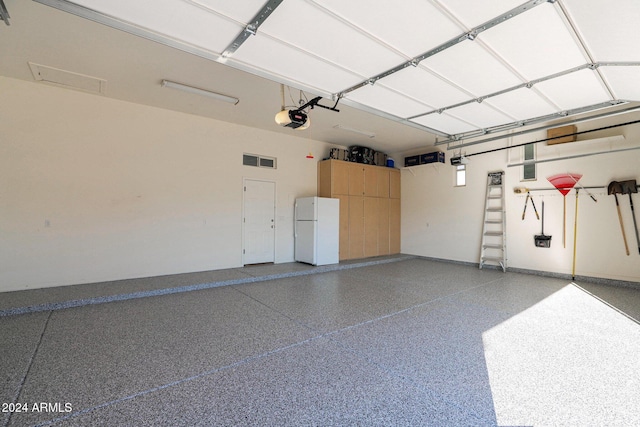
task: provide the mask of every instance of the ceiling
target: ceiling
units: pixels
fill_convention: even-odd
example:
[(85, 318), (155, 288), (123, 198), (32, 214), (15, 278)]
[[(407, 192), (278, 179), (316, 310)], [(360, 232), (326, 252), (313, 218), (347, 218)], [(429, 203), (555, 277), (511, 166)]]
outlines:
[[(72, 76), (62, 84), (79, 85), (85, 76), (91, 77), (82, 88), (108, 97), (196, 114), (267, 130), (344, 145), (358, 144), (389, 152), (400, 152), (433, 144), (437, 140), (454, 141), (607, 108), (640, 99), (640, 32), (635, 28), (640, 19), (640, 3), (636, 0), (480, 0), (406, 0), (393, 2), (377, 0), (135, 0), (34, 0), (3, 0), (10, 15), (10, 26), (0, 25), (0, 75), (34, 81), (33, 64), (43, 65), (53, 77)], [(323, 97), (319, 104), (338, 108), (340, 113), (321, 108), (310, 109), (311, 126), (303, 132), (277, 126), (273, 119), (283, 104), (281, 84), (285, 84), (284, 104), (292, 109), (317, 96)], [(163, 78), (239, 98), (239, 104), (234, 105), (160, 86)], [(354, 128), (370, 135), (353, 133)]]

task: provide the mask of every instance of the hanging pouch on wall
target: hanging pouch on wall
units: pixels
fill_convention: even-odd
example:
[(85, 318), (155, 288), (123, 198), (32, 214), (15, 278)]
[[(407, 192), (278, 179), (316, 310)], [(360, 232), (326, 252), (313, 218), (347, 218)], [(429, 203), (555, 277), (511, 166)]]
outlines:
[(538, 247), (545, 248), (549, 248), (550, 246), (552, 236), (550, 236), (544, 235), (544, 199), (542, 202), (542, 210), (541, 214), (542, 218), (541, 219), (542, 227), (541, 234), (539, 235), (535, 235), (534, 238), (535, 246)]

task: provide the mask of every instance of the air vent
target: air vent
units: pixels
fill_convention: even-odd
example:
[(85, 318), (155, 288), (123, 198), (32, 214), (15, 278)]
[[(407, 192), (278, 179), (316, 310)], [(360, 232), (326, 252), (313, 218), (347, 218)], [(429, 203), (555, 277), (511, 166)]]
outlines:
[(250, 154), (243, 154), (243, 165), (248, 166), (260, 167), (267, 168), (276, 169), (276, 158), (258, 155)]
[(83, 91), (98, 94), (104, 95), (106, 91), (106, 80), (98, 78), (55, 68), (29, 62), (30, 67), (35, 80), (53, 84), (59, 86)]

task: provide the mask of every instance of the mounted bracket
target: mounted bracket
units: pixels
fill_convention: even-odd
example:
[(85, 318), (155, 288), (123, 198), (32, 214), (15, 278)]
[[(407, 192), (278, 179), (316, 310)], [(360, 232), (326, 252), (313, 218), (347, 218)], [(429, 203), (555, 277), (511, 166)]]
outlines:
[(314, 98), (295, 110), (293, 111), (302, 111), (306, 109), (306, 108), (310, 108), (312, 109), (317, 106), (318, 107), (324, 108), (333, 111), (337, 112), (341, 111), (335, 108), (339, 102), (340, 98), (339, 97), (333, 107), (330, 107), (319, 104), (319, 101), (323, 98), (319, 96), (319, 97)]

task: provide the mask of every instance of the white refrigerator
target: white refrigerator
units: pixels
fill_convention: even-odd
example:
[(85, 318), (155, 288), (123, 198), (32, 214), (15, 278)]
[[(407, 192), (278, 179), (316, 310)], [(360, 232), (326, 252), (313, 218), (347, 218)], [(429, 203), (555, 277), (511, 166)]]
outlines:
[(320, 265), (335, 264), (339, 262), (339, 199), (312, 197), (295, 199), (294, 215), (295, 260), (314, 265)]

